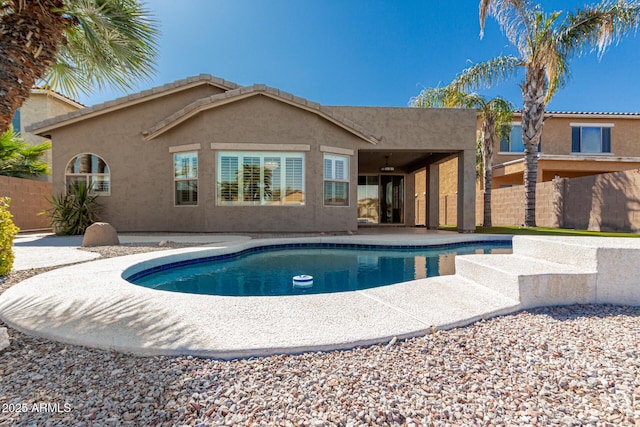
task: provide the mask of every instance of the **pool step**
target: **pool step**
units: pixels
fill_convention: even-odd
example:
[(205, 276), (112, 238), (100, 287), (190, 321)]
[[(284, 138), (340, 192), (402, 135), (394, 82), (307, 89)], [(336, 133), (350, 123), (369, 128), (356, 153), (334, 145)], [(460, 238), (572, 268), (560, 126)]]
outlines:
[[(595, 298), (596, 282), (596, 276), (595, 271), (585, 273), (585, 269), (568, 264), (553, 262), (513, 253), (508, 255), (467, 255), (455, 257), (456, 275), (465, 279), (470, 280), (520, 302), (523, 309), (537, 306), (587, 303)], [(514, 245), (514, 252), (518, 250)]]
[(571, 265), (587, 271), (596, 271), (598, 262), (598, 248), (593, 246), (585, 245), (584, 239), (580, 237), (583, 241), (573, 239), (567, 240), (550, 239), (543, 236), (528, 236), (524, 239), (517, 236), (513, 238), (513, 253), (522, 256), (534, 258), (538, 260), (561, 264)]

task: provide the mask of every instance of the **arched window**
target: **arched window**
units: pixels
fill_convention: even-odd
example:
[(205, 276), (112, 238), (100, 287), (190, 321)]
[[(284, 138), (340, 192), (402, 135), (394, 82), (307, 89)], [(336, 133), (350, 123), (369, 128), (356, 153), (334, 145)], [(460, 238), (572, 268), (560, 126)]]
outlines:
[(84, 153), (75, 157), (68, 163), (65, 174), (67, 189), (76, 188), (83, 186), (90, 188), (92, 194), (106, 195), (110, 195), (110, 173), (109, 168), (105, 161), (100, 157), (94, 154), (88, 153)]

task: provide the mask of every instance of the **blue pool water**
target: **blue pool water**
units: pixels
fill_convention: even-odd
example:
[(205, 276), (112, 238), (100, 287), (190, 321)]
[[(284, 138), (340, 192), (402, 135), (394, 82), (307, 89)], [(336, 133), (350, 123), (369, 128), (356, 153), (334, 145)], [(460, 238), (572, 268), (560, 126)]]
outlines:
[[(232, 256), (225, 256), (213, 261), (192, 260), (190, 265), (174, 267), (169, 265), (165, 270), (156, 272), (144, 271), (126, 279), (135, 284), (155, 289), (187, 293), (232, 296), (275, 296), (341, 292), (366, 289), (423, 278), (454, 273), (454, 255), (459, 254), (510, 252), (511, 248), (510, 240), (479, 244), (455, 244), (437, 248), (406, 249), (335, 247), (328, 248), (307, 246), (292, 248), (257, 248)], [(313, 286), (309, 288), (293, 287), (293, 276), (313, 275)]]

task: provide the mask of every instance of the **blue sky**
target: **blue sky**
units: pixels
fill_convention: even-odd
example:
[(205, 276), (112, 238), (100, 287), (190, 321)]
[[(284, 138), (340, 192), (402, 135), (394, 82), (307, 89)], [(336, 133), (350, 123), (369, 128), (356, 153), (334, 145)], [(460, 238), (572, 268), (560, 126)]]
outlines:
[[(493, 19), (488, 18), (484, 40), (479, 38), (478, 1), (419, 0), (183, 0), (149, 0), (147, 5), (153, 12), (161, 27), (160, 54), (154, 80), (138, 85), (137, 91), (201, 73), (212, 74), (243, 85), (262, 83), (326, 105), (405, 106), (422, 88), (446, 84), (461, 70), (471, 64), (514, 52)], [(549, 103), (548, 110), (639, 112), (640, 108), (640, 35), (630, 35), (599, 59), (595, 53), (571, 61), (571, 80)], [(484, 91), (488, 95), (500, 95), (521, 106), (519, 78)], [(90, 105), (125, 95), (121, 92), (103, 92), (79, 98), (81, 102)], [(563, 8), (570, 10), (583, 5), (584, 1), (540, 1), (546, 11)]]

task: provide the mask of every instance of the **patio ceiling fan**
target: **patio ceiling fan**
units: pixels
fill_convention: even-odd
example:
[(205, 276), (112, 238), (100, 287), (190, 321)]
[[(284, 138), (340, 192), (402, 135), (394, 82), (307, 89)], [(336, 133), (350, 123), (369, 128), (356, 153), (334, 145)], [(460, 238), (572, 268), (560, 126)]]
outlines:
[(385, 157), (385, 164), (384, 166), (380, 168), (380, 172), (392, 172), (396, 169), (394, 167), (389, 165), (388, 162), (389, 157), (388, 155), (383, 157)]

